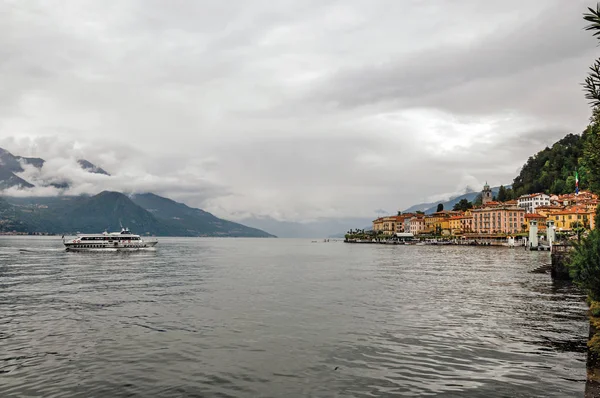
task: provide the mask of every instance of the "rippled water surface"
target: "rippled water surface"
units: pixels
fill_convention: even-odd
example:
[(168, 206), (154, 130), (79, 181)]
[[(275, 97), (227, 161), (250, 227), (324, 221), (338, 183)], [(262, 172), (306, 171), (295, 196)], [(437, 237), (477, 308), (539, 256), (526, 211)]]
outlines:
[(549, 262), (549, 252), (528, 252), (522, 249), (453, 247), (356, 245), (277, 239), (161, 239), (156, 251), (132, 253), (66, 253), (57, 238), (21, 238), (0, 237), (0, 396), (222, 396), (241, 397), (316, 396), (569, 397), (583, 396), (585, 376), (586, 308), (581, 295), (569, 286), (553, 283), (548, 275), (529, 272)]

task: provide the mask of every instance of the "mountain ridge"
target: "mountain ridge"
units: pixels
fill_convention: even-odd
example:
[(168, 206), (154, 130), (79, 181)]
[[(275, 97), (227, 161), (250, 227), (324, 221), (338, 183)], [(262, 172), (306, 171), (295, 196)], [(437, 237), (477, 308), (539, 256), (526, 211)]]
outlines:
[(95, 233), (106, 230), (118, 230), (123, 226), (129, 227), (133, 232), (143, 235), (205, 237), (275, 237), (267, 232), (224, 220), (202, 210), (191, 208), (181, 203), (152, 194), (154, 196), (177, 208), (184, 206), (192, 213), (205, 214), (212, 219), (212, 223), (207, 223), (200, 219), (193, 219), (183, 216), (179, 222), (155, 215), (133, 201), (129, 196), (119, 192), (103, 191), (96, 195), (41, 197), (0, 197), (0, 232), (41, 233), (60, 234), (82, 232)]

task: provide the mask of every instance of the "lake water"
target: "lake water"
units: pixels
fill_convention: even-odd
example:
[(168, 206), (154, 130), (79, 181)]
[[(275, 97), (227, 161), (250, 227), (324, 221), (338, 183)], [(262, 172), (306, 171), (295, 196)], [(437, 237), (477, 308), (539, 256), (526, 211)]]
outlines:
[(549, 253), (501, 248), (360, 245), (277, 239), (161, 239), (156, 251), (132, 253), (66, 253), (59, 238), (0, 237), (0, 396), (85, 396), (312, 397), (422, 396), (461, 397), (582, 397), (585, 385), (585, 348), (588, 327), (582, 295), (570, 286), (553, 282), (549, 275), (529, 272), (549, 262)]

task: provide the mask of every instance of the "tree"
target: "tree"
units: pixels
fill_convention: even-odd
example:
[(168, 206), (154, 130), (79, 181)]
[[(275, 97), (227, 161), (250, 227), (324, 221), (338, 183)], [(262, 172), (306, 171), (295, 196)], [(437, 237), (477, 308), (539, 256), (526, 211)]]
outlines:
[(594, 229), (582, 243), (576, 245), (575, 249), (571, 257), (570, 272), (576, 284), (580, 286), (583, 290), (587, 292), (591, 299), (598, 301), (600, 300), (600, 230)]
[(594, 115), (591, 119), (591, 123), (586, 130), (583, 154), (581, 161), (587, 172), (585, 175), (587, 179), (590, 190), (594, 192), (600, 192), (600, 107), (596, 107), (594, 110)]
[(497, 196), (497, 201), (501, 202), (505, 202), (507, 200), (507, 196), (505, 187), (502, 184), (499, 188), (499, 190)]
[(398, 211), (397, 214), (398, 216), (402, 215), (402, 211)]
[[(586, 132), (582, 135), (569, 134), (551, 146), (546, 148), (529, 158), (512, 184), (513, 198), (526, 194), (541, 192), (560, 194), (570, 192), (558, 180), (565, 182), (569, 176), (573, 176), (576, 169), (579, 169), (580, 184), (580, 189), (587, 189), (587, 171), (581, 163), (584, 147)], [(557, 192), (558, 188), (561, 192)], [(557, 189), (556, 184), (559, 185)]]
[(472, 208), (473, 206), (473, 204), (467, 200), (468, 199), (463, 198), (453, 206), (453, 211), (465, 211)]
[(440, 212), (444, 210), (444, 207), (442, 203), (440, 203), (437, 206), (437, 208), (436, 212)]
[(424, 212), (422, 211), (416, 211), (415, 213), (420, 215), (424, 215)]
[(566, 193), (566, 186), (565, 181), (561, 179), (556, 179), (551, 186), (550, 191), (551, 194), (554, 194), (559, 195), (565, 193)]
[(483, 198), (482, 197), (482, 193), (478, 194), (473, 202), (473, 206), (481, 206)]
[[(595, 107), (600, 106), (600, 59), (597, 59), (591, 67), (588, 76), (585, 80), (584, 85), (584, 90), (586, 93), (585, 97), (589, 100), (591, 105)], [(588, 8), (589, 12), (584, 14), (584, 19), (589, 22), (585, 29), (590, 31), (594, 31), (593, 35), (600, 39), (600, 3), (596, 5), (596, 10)]]
[(512, 188), (508, 188), (507, 190), (506, 188), (506, 201), (508, 201), (516, 199), (515, 194), (515, 193)]
[[(588, 236), (575, 246), (575, 249), (571, 256), (570, 273), (575, 283), (583, 289), (591, 300), (600, 301), (600, 224), (600, 205), (596, 210), (595, 220), (596, 224), (596, 229), (590, 232)], [(586, 92), (586, 97), (594, 107), (590, 125), (584, 134), (585, 141), (582, 162), (588, 171), (587, 175), (591, 189), (596, 190), (600, 188), (600, 151), (600, 140), (599, 136), (600, 120), (600, 60), (596, 60), (589, 75), (586, 79), (584, 85)], [(585, 29), (595, 31), (594, 36), (600, 36), (600, 3), (595, 10), (588, 8), (589, 13), (584, 15), (584, 19), (591, 23)], [(598, 337), (597, 333), (594, 338)]]
[(565, 188), (567, 192), (571, 192), (571, 193), (575, 192), (575, 185), (576, 179), (575, 181), (575, 176), (571, 175), (572, 176), (567, 177), (565, 184)]

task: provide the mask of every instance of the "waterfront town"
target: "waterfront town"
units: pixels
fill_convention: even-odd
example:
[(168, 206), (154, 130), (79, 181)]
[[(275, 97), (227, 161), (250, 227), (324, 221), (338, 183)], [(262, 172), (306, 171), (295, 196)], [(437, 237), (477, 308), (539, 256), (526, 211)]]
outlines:
[(505, 240), (510, 237), (516, 238), (528, 236), (531, 225), (536, 225), (540, 234), (545, 234), (547, 225), (551, 224), (558, 234), (574, 234), (578, 231), (595, 229), (594, 214), (599, 203), (598, 195), (585, 191), (570, 194), (552, 195), (537, 193), (520, 196), (515, 200), (500, 202), (495, 199), (487, 182), (481, 193), (481, 205), (465, 210), (443, 210), (427, 215), (421, 212), (415, 213), (407, 213), (377, 218), (372, 224), (372, 235), (385, 239), (400, 237), (436, 237), (471, 240)]

